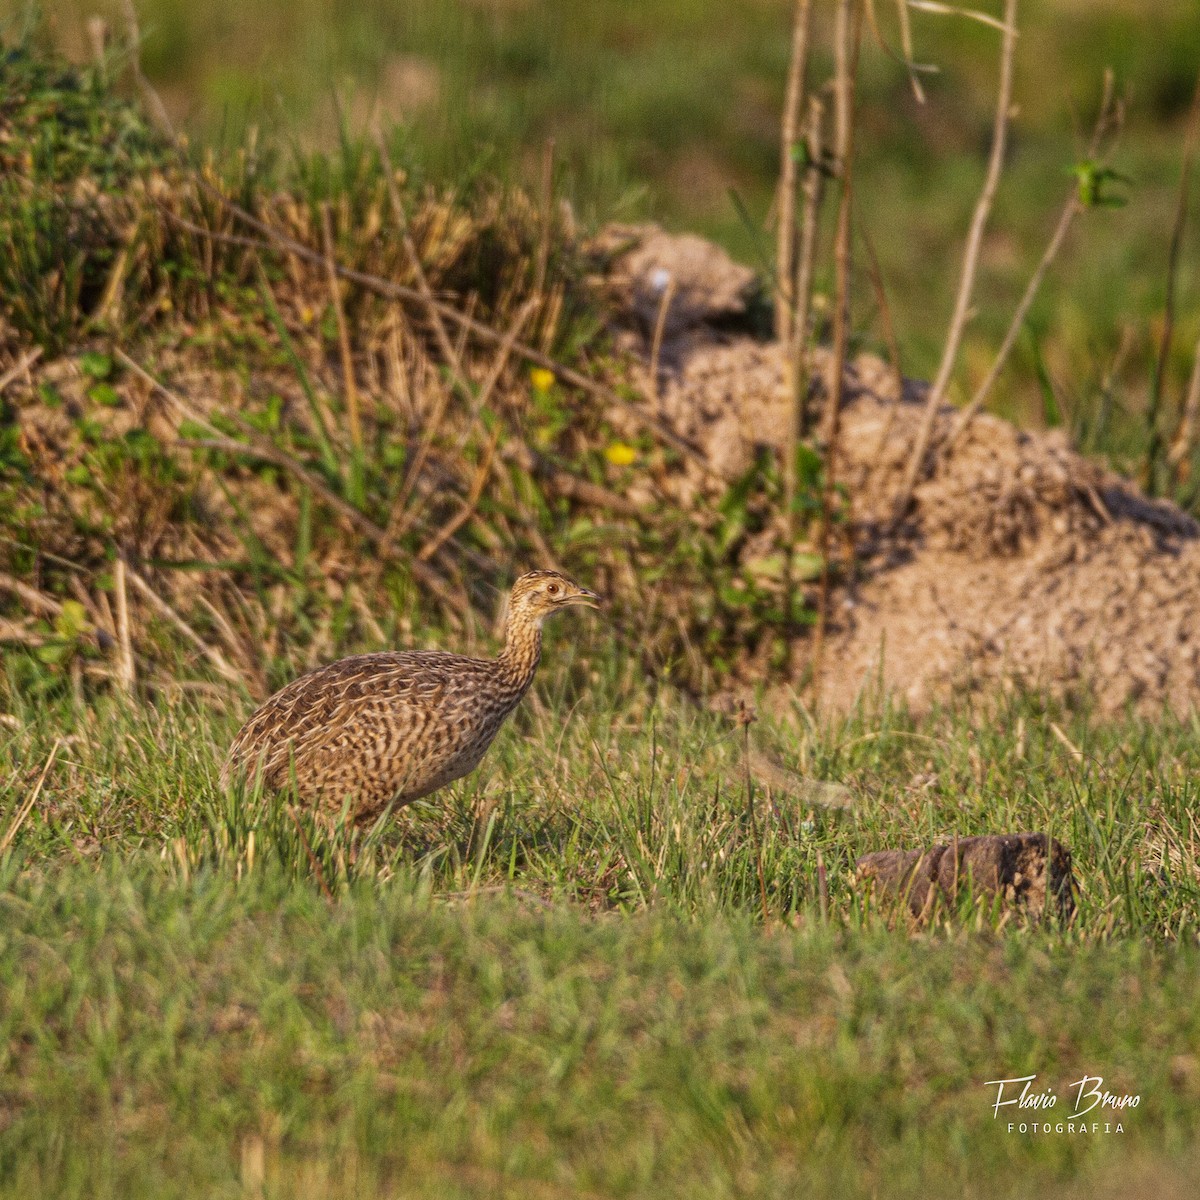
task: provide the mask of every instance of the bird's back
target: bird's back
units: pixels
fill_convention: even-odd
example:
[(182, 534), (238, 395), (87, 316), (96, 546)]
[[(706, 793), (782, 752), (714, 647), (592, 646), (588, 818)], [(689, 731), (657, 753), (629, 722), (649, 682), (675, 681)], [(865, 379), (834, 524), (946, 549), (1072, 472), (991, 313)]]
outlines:
[(350, 657), (305, 674), (275, 693), (252, 715), (233, 742), (220, 780), (227, 788), (240, 773), (251, 779), (260, 771), (264, 786), (281, 789), (294, 777), (299, 795), (338, 806), (353, 799), (358, 816), (370, 816), (394, 800), (405, 804), (471, 771), (526, 689), (507, 680), (497, 662), (433, 651), (377, 652)]

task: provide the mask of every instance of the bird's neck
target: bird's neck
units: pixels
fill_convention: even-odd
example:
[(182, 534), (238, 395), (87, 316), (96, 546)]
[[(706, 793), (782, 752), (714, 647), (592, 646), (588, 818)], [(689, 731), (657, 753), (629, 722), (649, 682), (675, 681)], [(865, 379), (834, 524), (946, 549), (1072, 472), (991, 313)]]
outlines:
[(521, 615), (510, 615), (505, 628), (505, 643), (498, 660), (503, 676), (519, 694), (523, 694), (531, 683), (540, 659), (541, 645), (541, 620)]

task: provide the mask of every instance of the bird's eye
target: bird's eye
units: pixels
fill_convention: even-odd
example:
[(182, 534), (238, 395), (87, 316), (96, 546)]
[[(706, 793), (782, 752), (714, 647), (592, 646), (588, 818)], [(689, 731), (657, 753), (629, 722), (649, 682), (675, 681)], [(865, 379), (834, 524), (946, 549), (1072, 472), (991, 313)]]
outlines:
[(554, 583), (550, 583), (547, 588), (547, 592), (552, 595), (557, 594), (559, 590), (558, 584)]

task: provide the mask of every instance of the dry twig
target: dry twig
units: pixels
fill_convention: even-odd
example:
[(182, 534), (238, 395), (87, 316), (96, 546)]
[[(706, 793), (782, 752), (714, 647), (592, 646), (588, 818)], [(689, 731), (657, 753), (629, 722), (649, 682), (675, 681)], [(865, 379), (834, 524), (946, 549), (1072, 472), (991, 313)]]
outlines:
[(821, 562), (817, 620), (813, 651), (813, 686), (818, 686), (828, 622), (830, 591), (829, 551), (836, 476), (849, 330), (854, 133), (853, 113), (861, 32), (861, 9), (856, 2), (851, 20), (846, 24), (845, 35), (850, 45), (838, 53), (839, 73), (837, 84), (838, 127), (844, 139), (838, 145), (840, 192), (835, 248), (836, 279), (833, 342), (827, 391), (828, 399), (826, 448), (818, 540), (818, 552)]
[(243, 677), (236, 671), (216, 648), (210, 645), (163, 599), (157, 594), (146, 580), (133, 568), (126, 566), (125, 570), (129, 580), (161, 615), (165, 618), (210, 661), (219, 674), (229, 682), (239, 686), (244, 683)]
[(797, 295), (793, 290), (795, 267), (795, 213), (797, 182), (796, 152), (800, 142), (800, 125), (806, 83), (811, 7), (811, 0), (796, 0), (791, 52), (781, 130), (780, 173), (778, 188), (779, 220), (777, 234), (776, 273), (777, 299), (775, 314), (776, 339), (788, 349), (792, 337), (797, 336), (795, 320)]
[[(513, 352), (532, 364), (553, 371), (561, 381), (605, 403), (624, 409), (635, 420), (669, 446), (690, 459), (708, 475), (725, 480), (701, 449), (672, 429), (666, 421), (585, 375), (518, 340), (513, 344)], [(311, 262), (322, 263), (323, 257), (304, 244), (275, 229), (226, 197), (218, 190), (200, 180), (202, 185), (215, 196), (241, 221), (262, 234), (264, 238), (253, 238), (208, 230), (165, 208), (161, 209), (170, 221), (201, 236), (220, 242), (262, 250), (279, 249)], [(488, 346), (502, 345), (506, 335), (454, 306), (432, 298), (428, 300), (418, 291), (371, 274), (339, 266), (338, 275), (388, 299), (426, 303), (439, 314), (458, 326), (464, 336), (471, 336)]]
[(0, 574), (0, 588), (14, 594), (28, 606), (49, 616), (56, 616), (61, 612), (62, 606), (58, 601), (28, 584), (6, 574)]
[[(1079, 187), (1073, 183), (1067, 196), (1054, 231), (1017, 307), (991, 367), (970, 401), (957, 415), (945, 446), (947, 452), (953, 447), (984, 404), (1009, 355), (1046, 273), (1061, 249), (1074, 219), (1084, 208)], [(1106, 74), (1100, 110), (1087, 151), (1088, 159), (1095, 158), (1116, 117), (1113, 105), (1113, 75), (1110, 69)]]
[[(424, 306), (445, 362), (462, 394), (469, 397), (470, 387), (458, 352), (451, 341), (443, 319), (444, 314), (432, 292), (411, 232), (407, 214), (396, 180), (395, 174), (382, 130), (376, 125), (375, 138), (384, 172), (391, 206), (417, 287), (416, 296)], [(262, 224), (261, 229), (269, 231), (269, 227)]]
[(362, 431), (359, 410), (359, 401), (348, 329), (341, 297), (329, 205), (326, 201), (320, 205), (321, 220), (328, 285), (336, 322), (343, 376), (343, 383), (348, 414), (352, 444), (357, 452), (362, 453)]
[(956, 363), (963, 333), (968, 319), (984, 232), (1002, 172), (1012, 103), (1013, 71), (1017, 33), (1017, 0), (1006, 0), (1000, 66), (1000, 74), (989, 164), (967, 238), (956, 301), (937, 374), (929, 392), (896, 504), (895, 519), (898, 523), (907, 513), (914, 490), (923, 470), (937, 413), (943, 402)]
[(132, 695), (135, 684), (135, 663), (132, 647), (127, 590), (126, 585), (127, 566), (123, 557), (117, 556), (114, 568), (114, 587), (116, 606), (117, 634), (119, 651), (117, 677), (118, 684), (127, 695)]
[(15, 380), (28, 372), (30, 367), (34, 365), (43, 354), (43, 349), (40, 345), (23, 354), (0, 378), (0, 395)]
[(54, 762), (62, 740), (61, 738), (56, 738), (35, 785), (0, 840), (0, 857), (6, 853), (39, 797), (48, 774)]
[(1146, 458), (1146, 484), (1153, 487), (1156, 460), (1160, 452), (1161, 438), (1158, 419), (1166, 367), (1174, 332), (1176, 292), (1179, 261), (1187, 219), (1192, 166), (1200, 130), (1200, 75), (1198, 75), (1188, 115), (1183, 161), (1168, 255), (1167, 279), (1162, 332), (1152, 383), (1146, 418), (1149, 440)]
[(1198, 339), (1193, 355), (1193, 363), (1189, 384), (1181, 414), (1180, 422), (1169, 452), (1169, 460), (1177, 482), (1181, 479), (1183, 465), (1190, 457), (1195, 447), (1198, 427), (1200, 429), (1200, 339)]

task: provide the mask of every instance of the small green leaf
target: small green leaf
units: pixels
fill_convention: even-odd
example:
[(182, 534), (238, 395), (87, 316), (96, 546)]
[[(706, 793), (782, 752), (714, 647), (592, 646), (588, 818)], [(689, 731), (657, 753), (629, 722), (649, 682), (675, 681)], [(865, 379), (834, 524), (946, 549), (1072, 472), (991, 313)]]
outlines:
[(63, 404), (63, 399), (60, 393), (51, 384), (45, 383), (40, 383), (37, 390), (42, 403), (49, 408), (60, 408)]
[(106, 407), (118, 407), (121, 403), (121, 397), (112, 386), (106, 383), (99, 383), (88, 390), (88, 397), (96, 403)]
[(67, 641), (74, 641), (91, 627), (86, 608), (77, 600), (67, 600), (62, 603), (61, 611), (56, 615), (54, 622), (55, 633)]
[(1090, 160), (1082, 160), (1071, 168), (1078, 181), (1078, 197), (1081, 205), (1088, 208), (1103, 207), (1111, 208), (1122, 207), (1127, 204), (1127, 197), (1104, 190), (1108, 186), (1116, 184), (1131, 185), (1132, 179), (1108, 167), (1102, 167)]
[(112, 372), (114, 362), (110, 356), (97, 352), (86, 352), (80, 358), (79, 362), (82, 372), (94, 380), (99, 381), (108, 379)]
[(802, 582), (810, 582), (819, 578), (821, 574), (823, 563), (822, 555), (810, 552), (798, 551), (792, 555), (792, 573), (795, 580)]
[(72, 647), (66, 643), (60, 642), (50, 642), (38, 647), (36, 651), (36, 657), (42, 662), (48, 665), (56, 665), (61, 663), (70, 655)]

